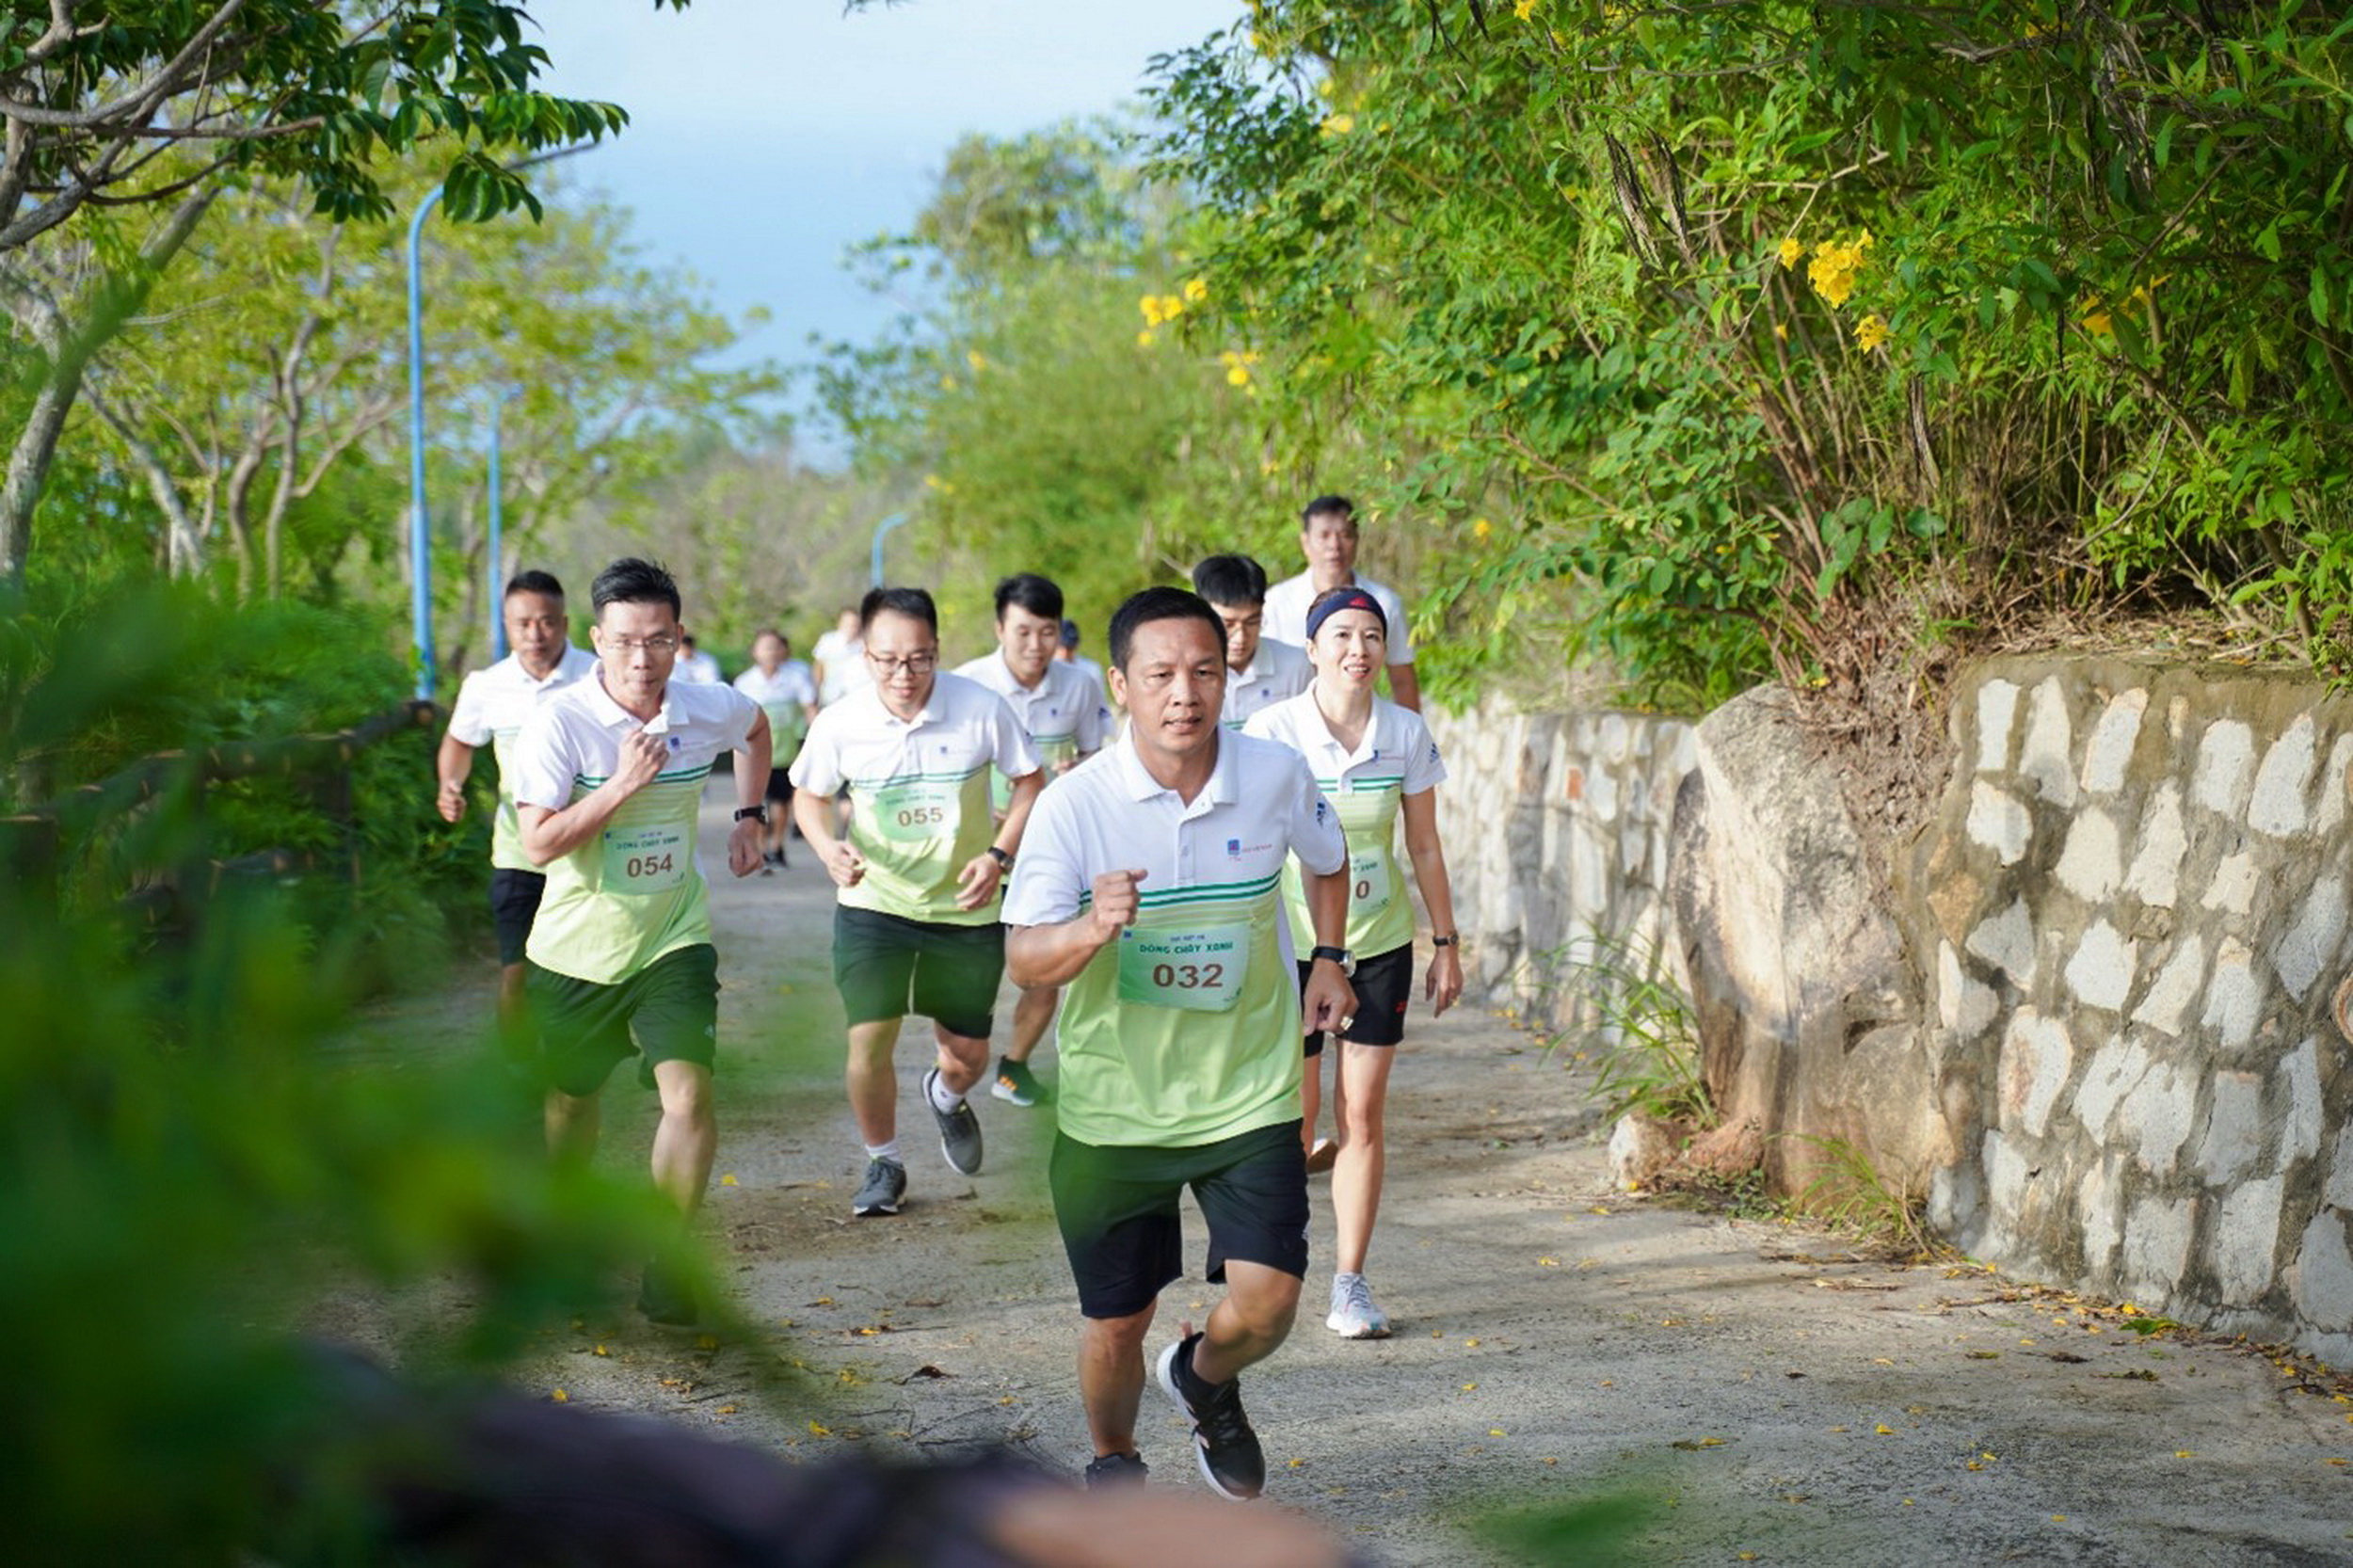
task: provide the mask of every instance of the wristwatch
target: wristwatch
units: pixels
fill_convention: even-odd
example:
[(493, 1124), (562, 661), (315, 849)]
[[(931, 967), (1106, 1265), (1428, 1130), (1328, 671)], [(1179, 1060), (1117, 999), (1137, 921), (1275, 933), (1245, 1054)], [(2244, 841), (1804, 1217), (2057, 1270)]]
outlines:
[(1432, 944), (1433, 948), (1460, 947), (1461, 943), (1461, 936), (1457, 933), (1441, 936), (1433, 936)]
[(1355, 960), (1353, 954), (1344, 948), (1321, 945), (1311, 948), (1310, 960), (1328, 960), (1339, 966), (1344, 975), (1353, 976), (1355, 968)]
[(1009, 872), (1015, 864), (1015, 857), (1012, 854), (994, 844), (986, 846), (986, 852), (998, 864), (1000, 870)]
[(739, 823), (748, 820), (756, 820), (764, 825), (768, 824), (769, 819), (765, 804), (755, 806), (738, 808), (733, 814), (733, 822)]

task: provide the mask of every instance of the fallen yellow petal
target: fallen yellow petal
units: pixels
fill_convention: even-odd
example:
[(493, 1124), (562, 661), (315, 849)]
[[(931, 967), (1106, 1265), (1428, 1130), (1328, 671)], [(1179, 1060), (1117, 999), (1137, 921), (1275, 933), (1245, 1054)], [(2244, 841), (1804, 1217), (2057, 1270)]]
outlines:
[(1481, 1342), (1480, 1338), (1473, 1336), (1465, 1339), (1465, 1343), (1467, 1348), (1475, 1348), (1479, 1346)]
[(2184, 1459), (2194, 1457), (2193, 1450), (2184, 1448), (2175, 1450), (2174, 1457)]
[(1479, 1385), (1474, 1382), (1472, 1383), (1466, 1383), (1462, 1385), (1462, 1391), (1466, 1392), (1475, 1391)]
[(811, 1418), (807, 1424), (807, 1429), (810, 1435), (821, 1437), (828, 1437), (832, 1435), (831, 1430)]
[(551, 1397), (553, 1403), (568, 1403), (568, 1393), (562, 1387), (553, 1388)]
[(1893, 1435), (1895, 1429), (1881, 1422), (1874, 1427), (1875, 1433), (1881, 1435)]
[(740, 1185), (738, 1178), (733, 1173), (722, 1175), (719, 1184), (724, 1187), (733, 1188)]
[(604, 1357), (610, 1355), (607, 1347), (600, 1343), (594, 1347), (593, 1352), (596, 1356)]
[(738, 1409), (737, 1405), (731, 1403), (717, 1408), (715, 1414), (722, 1416), (728, 1416), (737, 1413)]
[[(1488, 1433), (1492, 1437), (1503, 1437), (1509, 1434), (1501, 1428), (1490, 1428)], [(2335, 1463), (2343, 1463), (2341, 1460)]]
[(1539, 1266), (1545, 1268), (1560, 1268), (1560, 1260), (1554, 1257), (1545, 1256), (1538, 1259)]

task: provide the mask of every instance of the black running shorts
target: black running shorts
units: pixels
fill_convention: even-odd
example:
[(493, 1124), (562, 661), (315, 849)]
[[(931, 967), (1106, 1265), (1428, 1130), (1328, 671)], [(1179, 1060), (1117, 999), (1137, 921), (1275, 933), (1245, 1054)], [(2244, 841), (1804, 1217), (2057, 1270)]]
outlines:
[(539, 1033), (542, 1073), (549, 1085), (575, 1097), (598, 1093), (617, 1063), (641, 1053), (648, 1077), (651, 1064), (676, 1059), (710, 1068), (714, 1064), (717, 984), (714, 949), (707, 943), (674, 950), (616, 984), (600, 984), (529, 966), (526, 991)]
[(1179, 1193), (1191, 1186), (1209, 1227), (1207, 1279), (1223, 1284), (1228, 1260), (1257, 1263), (1304, 1279), (1308, 1258), (1308, 1200), (1300, 1120), (1295, 1119), (1208, 1144), (1176, 1148), (1086, 1144), (1057, 1133), (1048, 1173), (1057, 1221), (1079, 1292), (1082, 1315), (1096, 1319), (1123, 1318), (1143, 1311), (1183, 1272)]
[(509, 966), (523, 962), (526, 944), (544, 892), (546, 878), (543, 873), (510, 868), (492, 868), (489, 900), (494, 920), (501, 965)]
[(993, 1028), (993, 1010), (1003, 971), (1004, 927), (998, 921), (968, 926), (915, 920), (878, 911), (837, 905), (833, 945), (833, 975), (851, 1025), (914, 1016), (928, 1016), (948, 1032), (972, 1039), (987, 1039)]
[[(1358, 961), (1352, 981), (1358, 1001), (1353, 1022), (1340, 1036), (1350, 1043), (1374, 1047), (1395, 1047), (1401, 1041), (1413, 985), (1415, 950), (1410, 942), (1386, 952)], [(1305, 1036), (1305, 1054), (1311, 1059), (1321, 1055), (1323, 1035), (1312, 1032)], [(1298, 968), (1303, 990), (1311, 966), (1303, 962)]]
[(793, 787), (790, 782), (788, 770), (783, 767), (771, 767), (765, 786), (763, 799), (769, 803), (780, 803), (789, 808), (793, 796)]

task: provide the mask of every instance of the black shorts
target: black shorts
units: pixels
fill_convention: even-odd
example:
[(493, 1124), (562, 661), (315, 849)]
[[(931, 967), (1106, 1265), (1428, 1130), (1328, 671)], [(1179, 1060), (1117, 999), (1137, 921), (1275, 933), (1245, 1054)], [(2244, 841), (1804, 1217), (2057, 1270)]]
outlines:
[(793, 797), (793, 787), (790, 782), (788, 769), (783, 767), (771, 767), (763, 797), (765, 801), (782, 803), (789, 807)]
[(546, 887), (544, 873), (509, 868), (493, 868), (488, 897), (494, 920), (501, 965), (509, 966), (523, 962), (526, 944)]
[(1003, 972), (1004, 926), (994, 920), (975, 927), (920, 921), (878, 911), (837, 905), (833, 944), (833, 975), (851, 1026), (914, 1015), (930, 1017), (946, 1032), (968, 1038), (987, 1039), (993, 1028), (993, 1008)]
[[(1358, 1002), (1352, 1026), (1340, 1035), (1347, 1042), (1374, 1047), (1394, 1047), (1401, 1041), (1413, 985), (1414, 950), (1411, 943), (1357, 962), (1352, 982)], [(1305, 1052), (1309, 1059), (1321, 1055), (1323, 1034), (1311, 1032), (1305, 1036)], [(1303, 991), (1311, 965), (1303, 962), (1298, 968)]]
[(682, 1060), (710, 1068), (714, 1064), (717, 983), (714, 947), (699, 943), (673, 951), (618, 984), (601, 984), (559, 974), (534, 964), (529, 967), (526, 990), (539, 1035), (541, 1073), (549, 1085), (575, 1097), (598, 1093), (617, 1064), (641, 1053), (649, 1078), (652, 1064)]
[(1128, 1317), (1150, 1307), (1161, 1289), (1183, 1274), (1180, 1192), (1190, 1185), (1209, 1226), (1207, 1279), (1223, 1284), (1229, 1260), (1257, 1263), (1303, 1279), (1307, 1266), (1309, 1208), (1300, 1120), (1295, 1119), (1210, 1144), (1179, 1148), (1085, 1144), (1058, 1133), (1049, 1160), (1048, 1180), (1060, 1232), (1079, 1291), (1082, 1316), (1098, 1319)]

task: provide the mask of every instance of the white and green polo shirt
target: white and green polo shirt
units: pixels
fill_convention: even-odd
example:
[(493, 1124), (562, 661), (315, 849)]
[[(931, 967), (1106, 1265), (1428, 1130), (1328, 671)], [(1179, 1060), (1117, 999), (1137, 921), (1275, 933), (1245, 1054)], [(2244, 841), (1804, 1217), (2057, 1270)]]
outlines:
[(517, 739), (514, 781), (515, 802), (560, 810), (589, 793), (613, 776), (623, 738), (640, 729), (664, 737), (671, 756), (654, 780), (625, 801), (599, 836), (546, 866), (547, 886), (525, 952), (530, 961), (552, 972), (597, 984), (616, 984), (672, 951), (712, 940), (704, 876), (694, 854), (702, 789), (719, 752), (742, 748), (761, 716), (756, 703), (729, 686), (669, 681), (663, 707), (651, 721), (641, 721), (615, 701), (593, 674), (542, 704)]
[[(1305, 648), (1306, 616), (1320, 595), (1313, 585), (1312, 573), (1305, 572), (1269, 586), (1263, 608), (1262, 637)], [(1409, 665), (1415, 662), (1415, 650), (1402, 600), (1391, 587), (1355, 574), (1351, 584), (1369, 594), (1383, 608), (1386, 634), (1385, 664)]]
[(789, 767), (810, 724), (808, 709), (818, 704), (817, 689), (810, 667), (800, 660), (785, 659), (772, 678), (754, 664), (736, 678), (732, 685), (760, 705), (768, 717), (772, 735), (774, 766)]
[[(1338, 813), (1350, 851), (1351, 896), (1346, 947), (1360, 958), (1383, 954), (1413, 942), (1417, 921), (1404, 881), (1405, 863), (1396, 855), (1397, 823), (1402, 798), (1433, 789), (1448, 776), (1438, 749), (1420, 715), (1377, 696), (1361, 743), (1351, 752), (1334, 738), (1311, 689), (1254, 717), (1245, 733), (1287, 744), (1305, 759), (1320, 789)], [(1295, 931), (1311, 928), (1297, 864), (1285, 869), (1286, 895)]]
[(1020, 926), (1062, 923), (1090, 905), (1094, 877), (1112, 871), (1144, 868), (1135, 925), (1100, 950), (1066, 988), (1059, 1028), (1062, 1072), (1057, 1096), (1060, 1130), (1084, 1144), (1172, 1147), (1203, 1145), (1301, 1116), (1300, 990), (1279, 915), (1279, 883), (1289, 856), (1328, 873), (1345, 863), (1339, 822), (1297, 753), (1275, 744), (1220, 729), (1218, 760), (1207, 786), (1189, 803), (1152, 778), (1128, 737), (1048, 786), (1033, 809), (1003, 910), (1006, 923)]
[[(1101, 697), (1087, 676), (1071, 664), (1050, 660), (1036, 687), (1023, 687), (999, 651), (968, 662), (953, 673), (988, 688), (1004, 699), (1030, 737), (1050, 778), (1066, 763), (1075, 762), (1102, 749), (1109, 718)], [(1002, 813), (1010, 804), (1010, 780), (1000, 771), (992, 770), (991, 799), (993, 810)]]
[(539, 872), (522, 850), (511, 785), (514, 770), (513, 744), (532, 712), (548, 697), (589, 675), (598, 667), (594, 654), (568, 644), (546, 679), (531, 678), (515, 654), (467, 675), (461, 684), (449, 726), (449, 735), (470, 747), (491, 746), (500, 780), (491, 840), (491, 864), (498, 869)]
[(867, 864), (856, 886), (840, 890), (840, 904), (936, 924), (973, 926), (994, 923), (999, 917), (993, 904), (968, 911), (956, 905), (958, 873), (995, 838), (987, 776), (992, 766), (1013, 778), (1039, 770), (1038, 754), (1013, 712), (1000, 696), (972, 680), (942, 671), (921, 711), (906, 721), (888, 712), (876, 687), (863, 687), (819, 712), (789, 773), (794, 788), (829, 797), (847, 785), (854, 806), (849, 840)]
[(1262, 636), (1251, 664), (1241, 671), (1228, 670), (1221, 719), (1228, 729), (1241, 729), (1254, 715), (1305, 690), (1314, 679), (1314, 667), (1304, 648)]

